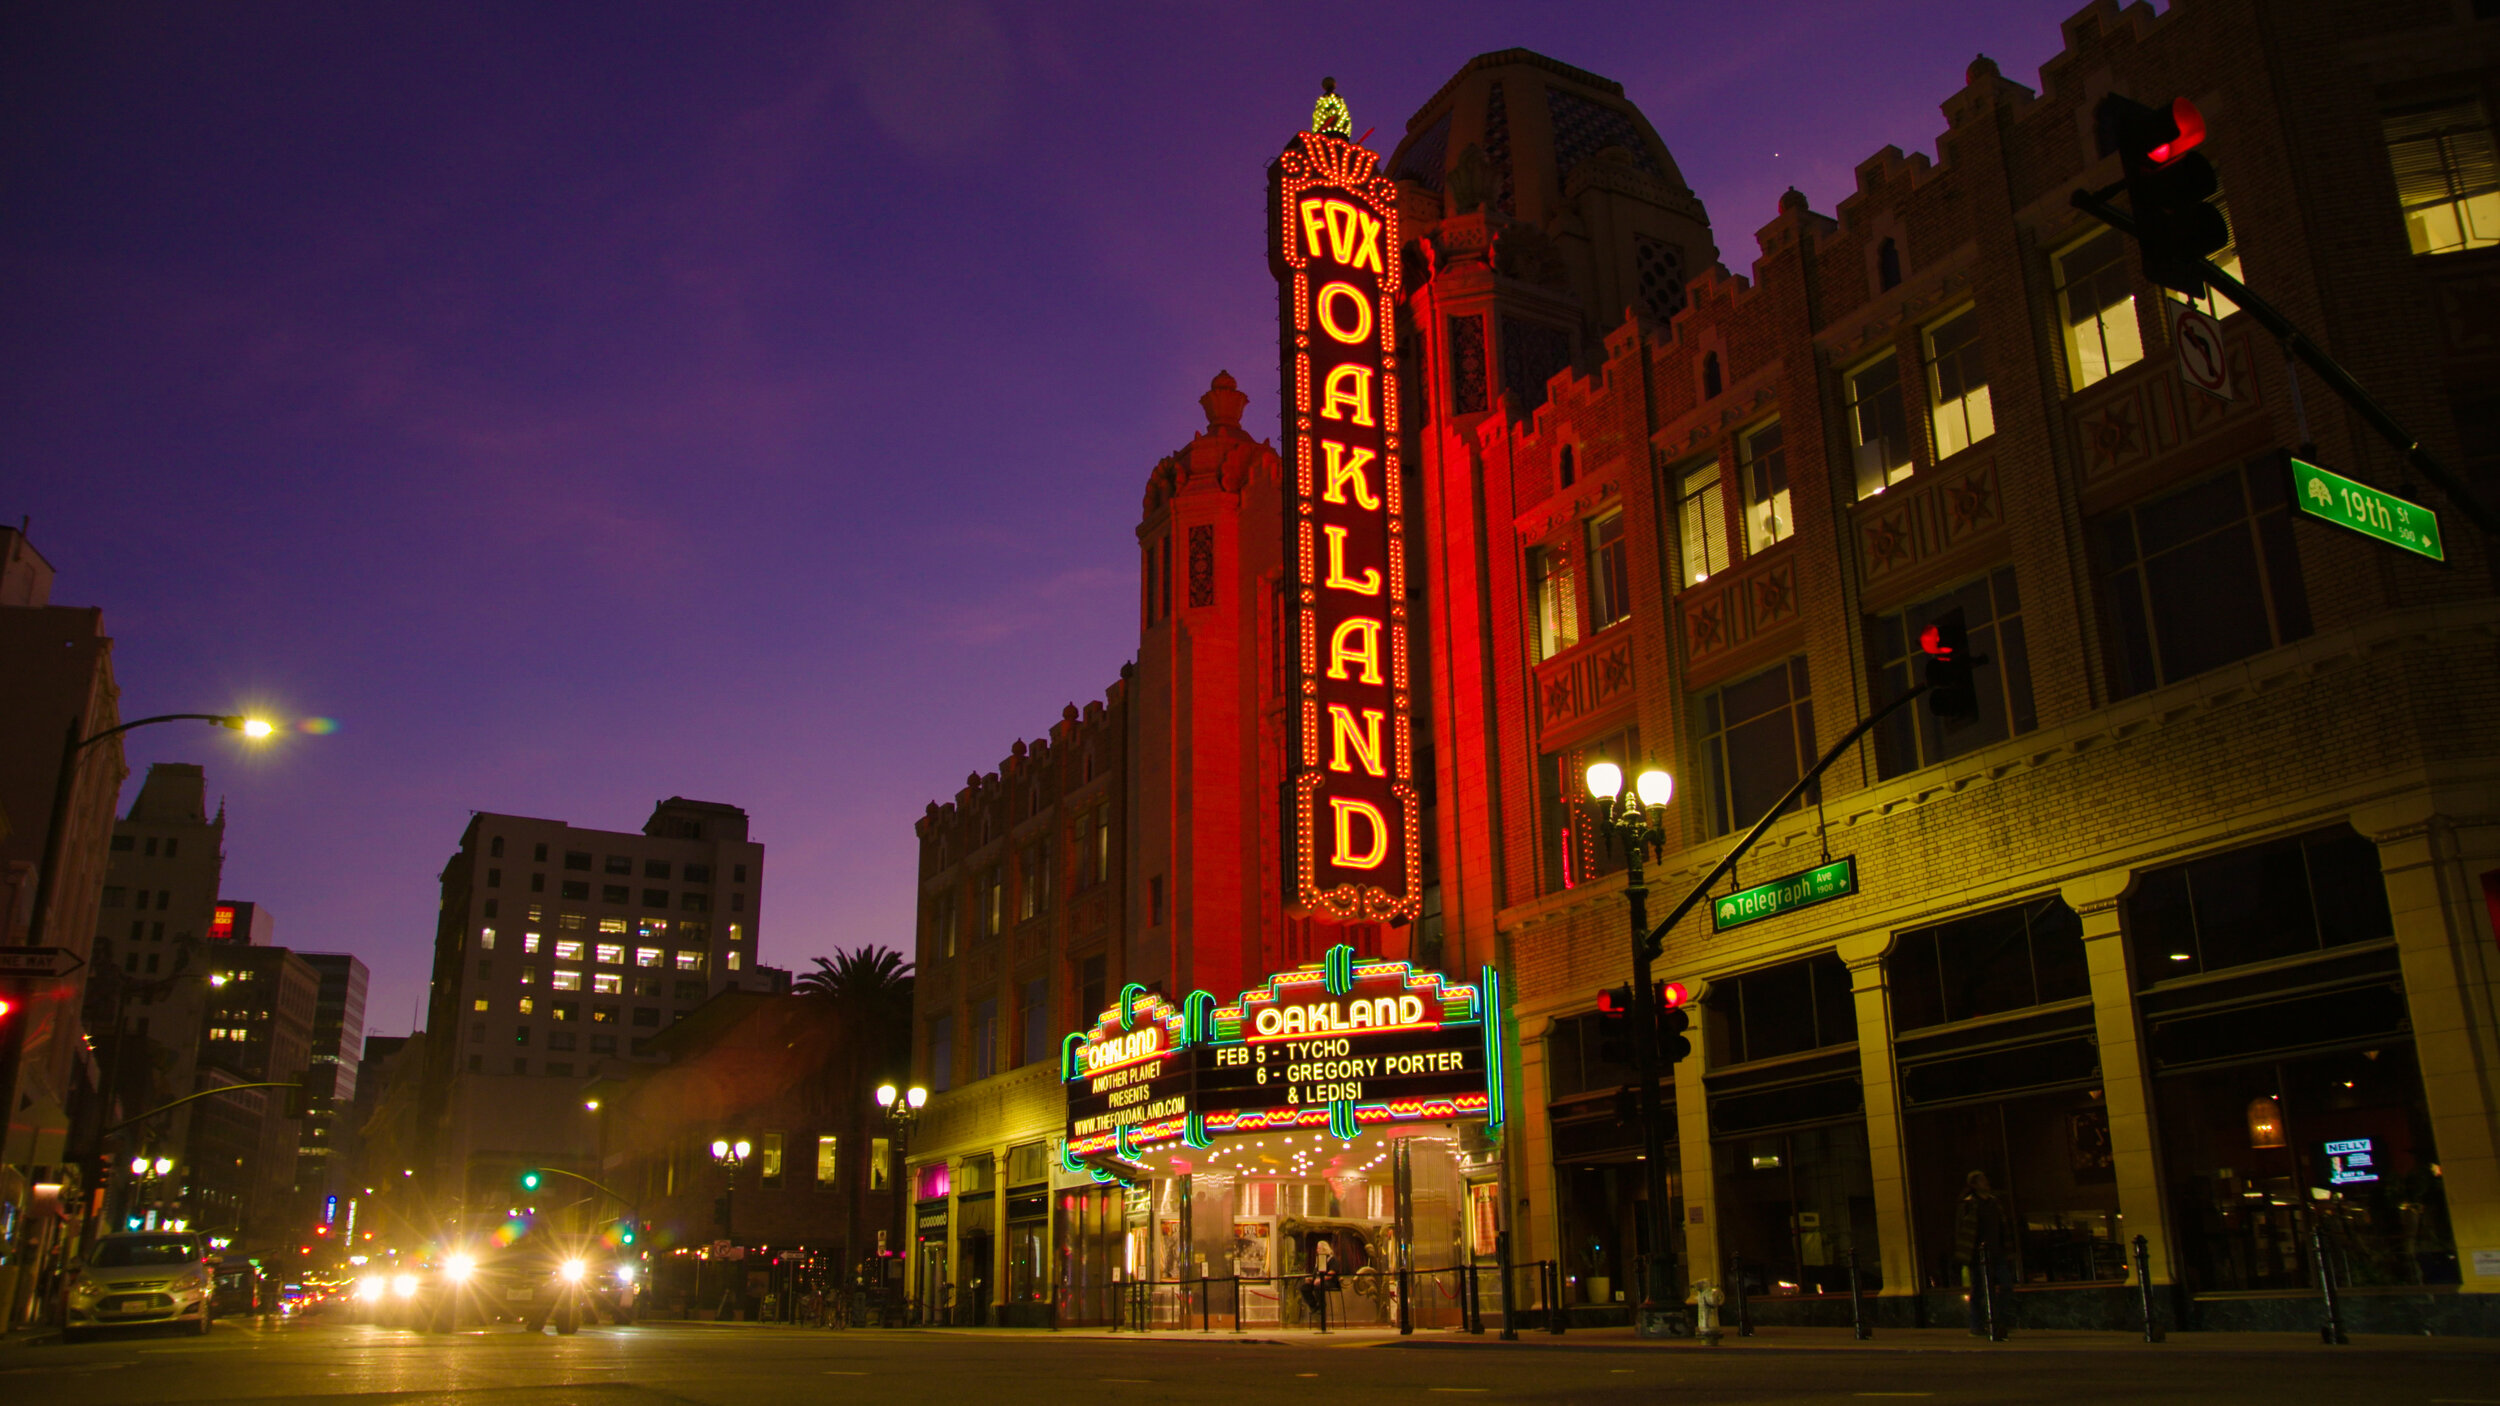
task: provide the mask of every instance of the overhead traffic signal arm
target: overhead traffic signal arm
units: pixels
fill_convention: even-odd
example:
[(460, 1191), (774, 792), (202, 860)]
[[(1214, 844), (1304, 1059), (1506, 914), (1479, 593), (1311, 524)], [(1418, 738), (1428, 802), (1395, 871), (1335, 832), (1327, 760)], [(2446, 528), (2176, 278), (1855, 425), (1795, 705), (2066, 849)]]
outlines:
[[(2212, 286), (2281, 341), (2288, 355), (2297, 356), (2413, 467), (2447, 496), (2468, 520), (2488, 535), (2500, 535), (2500, 517), (2467, 484), (2434, 457), (2337, 362), (2268, 301), (2200, 254), (2193, 256), (2199, 281)], [(2145, 223), (2110, 203), (2110, 197), (2132, 186), (2126, 180), (2102, 190), (2075, 190), (2069, 203), (2143, 245)], [(2165, 143), (2156, 142), (2144, 149), (2148, 158)], [(2197, 118), (2198, 146), (2204, 141), (2201, 115)], [(2191, 148), (2176, 148), (2182, 155), (2202, 155)], [(2163, 282), (2148, 265), (2147, 277)]]

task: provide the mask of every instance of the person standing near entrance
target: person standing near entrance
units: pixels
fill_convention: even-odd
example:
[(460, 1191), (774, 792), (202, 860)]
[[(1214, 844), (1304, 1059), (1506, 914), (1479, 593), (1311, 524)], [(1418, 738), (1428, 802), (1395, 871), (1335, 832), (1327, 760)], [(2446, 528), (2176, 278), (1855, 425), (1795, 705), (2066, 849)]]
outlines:
[(2010, 1327), (2010, 1266), (2007, 1217), (2003, 1204), (1993, 1193), (1986, 1172), (1974, 1169), (1966, 1176), (1966, 1189), (1957, 1208), (1955, 1227), (1955, 1256), (1968, 1269), (1970, 1333), (2003, 1341)]

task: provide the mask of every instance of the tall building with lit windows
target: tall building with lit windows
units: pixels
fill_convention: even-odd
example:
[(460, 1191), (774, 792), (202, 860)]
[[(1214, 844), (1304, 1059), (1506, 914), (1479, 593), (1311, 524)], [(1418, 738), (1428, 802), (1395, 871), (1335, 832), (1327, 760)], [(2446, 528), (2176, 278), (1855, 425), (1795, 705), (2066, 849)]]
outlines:
[(441, 1197), (506, 1190), (510, 1174), (530, 1163), (590, 1165), (599, 1137), (581, 1092), (593, 1078), (619, 1073), (642, 1053), (638, 1045), (722, 990), (780, 990), (787, 976), (758, 966), (764, 846), (749, 838), (747, 814), (738, 807), (674, 798), (659, 802), (640, 833), (586, 829), (555, 820), (482, 812), (473, 816), (444, 872), (428, 1013), (422, 1120), (433, 1132), (432, 1188)]
[[(1889, 1323), (1961, 1322), (1955, 1211), (1969, 1173), (1985, 1172), (2010, 1211), (2019, 1324), (2127, 1326), (2139, 1235), (2166, 1322), (2193, 1327), (2307, 1328), (2320, 1242), (2332, 1246), (2351, 1312), (2381, 1330), (2500, 1333), (2500, 1036), (2492, 996), (2500, 969), (2500, 615), (2487, 536), (2306, 371), (2293, 386), (2273, 337), (2214, 293), (2227, 395), (2184, 376), (2176, 297), (2145, 280), (2134, 246), (2069, 203), (2119, 179), (2092, 118), (2104, 94), (2199, 106), (2234, 242), (2215, 259), (2295, 319), (2435, 452), (2500, 505), (2500, 189), (2492, 178), (2500, 25), (2483, 7), (2180, 0), (2164, 9), (2080, 5), (2034, 90), (1975, 59), (1928, 156), (1873, 150), (1831, 216), (1791, 189), (1720, 265), (1698, 207), (1637, 197), (1674, 166), (1639, 129), (1602, 137), (1580, 107), (1592, 77), (1522, 52), (1479, 58), (1418, 114), (1387, 163), (1409, 190), (1421, 451), (1442, 697), (1437, 728), (1450, 938), (1499, 951), (1519, 1056), (1504, 1208), (1518, 1258), (1558, 1260), (1574, 1316), (1621, 1322), (1638, 1299), (1642, 1256), (1672, 1254), (1675, 1284), (1743, 1278), (1758, 1320), (1846, 1322), (1850, 1260)], [(1677, 781), (1647, 902), (1657, 922), (1857, 724), (1920, 680), (1923, 631), (1957, 611), (1978, 654), (1976, 720), (1949, 727), (1915, 704), (1848, 749), (1715, 890), (1715, 898), (1847, 862), (1846, 894), (1807, 905), (1700, 903), (1667, 935), (1658, 973), (1697, 994), (1695, 1040), (1667, 1088), (1671, 1244), (1648, 1245), (1640, 1133), (1596, 998), (1631, 966), (1623, 861), (1603, 843), (1582, 779), (1593, 760), (1666, 767)], [(2435, 563), (2302, 511), (2281, 454), (2310, 441), (2305, 457), (2435, 510), (2447, 555)], [(1637, 285), (1656, 241), (1681, 244), (1679, 282)]]
[[(1956, 1203), (1980, 1172), (2006, 1205), (2018, 1326), (2131, 1326), (2136, 1245), (2170, 1327), (2313, 1329), (2317, 1245), (2326, 1245), (2358, 1327), (2500, 1335), (2500, 678), (2493, 554), (2460, 498), (2416, 470), (2226, 297), (2197, 298), (2219, 335), (2141, 274), (2135, 249), (2070, 203), (2120, 177), (2092, 116), (2105, 95), (2199, 107), (2233, 241), (2215, 260), (2288, 314), (2490, 505), (2500, 504), (2499, 22), (2484, 4), (2081, 4), (2033, 89), (1981, 56), (1944, 101), (1933, 156), (1875, 149), (1831, 215), (1791, 189), (1734, 255), (1619, 84), (1525, 49), (1481, 55), (1420, 106), (1378, 168), (1397, 188), (1395, 463), (1406, 481), (1429, 923), (1354, 938), (1356, 960), (1429, 952), (1443, 969), (1500, 973), (1495, 1175), (1466, 1164), (1468, 1253), (1558, 1263), (1565, 1309), (1582, 1323), (1625, 1322), (1654, 1256), (1674, 1282), (1742, 1280), (1758, 1320), (1845, 1323), (1853, 1268), (1879, 1323), (1961, 1323)], [(1206, 632), (1169, 603), (1200, 557), (1149, 499), (1140, 660), (1128, 684), (1119, 983), (1090, 1040), (1207, 987), (1169, 916), (1183, 893), (1278, 893), (1264, 838), (1194, 828), (1212, 810), (1270, 819), (1286, 725), (1203, 729), (1200, 694), (1155, 683), (1154, 660), (1278, 680), (1252, 711), (1286, 696), (1285, 626)], [(1625, 1068), (1597, 998), (1630, 974), (1627, 879), (1582, 783), (1593, 761), (1666, 768), (1677, 784), (1647, 876), (1653, 922), (1692, 892), (1828, 751), (1837, 760), (1669, 932), (1657, 972), (1693, 993), (1694, 1049), (1666, 1081), (1667, 1208), (1652, 1216)], [(1286, 1223), (1190, 1229), (1240, 1173), (1134, 1157), (1115, 1113), (1117, 1155), (1047, 1166), (1061, 1321), (1084, 1314), (1092, 1244), (1109, 1242), (1111, 1279), (1221, 1276)], [(960, 1085), (966, 1028), (1021, 947), (1015, 930), (957, 926), (995, 901), (1022, 822), (1065, 843), (1051, 811), (1017, 812), (1013, 762), (922, 822), (922, 1076)], [(1013, 1283), (1014, 1154), (1041, 1116), (959, 1097), (911, 1153), (921, 1286)], [(2288, 451), (2437, 513), (2441, 562), (2362, 535), (2292, 488)], [(1957, 612), (1978, 655), (1975, 719), (1947, 725), (1916, 704), (1843, 749), (1854, 728), (1921, 680), (1922, 634)], [(1312, 319), (1286, 327), (1285, 439), (1314, 432), (1293, 368), (1321, 334), (1351, 341), (1363, 289), (1331, 313), (1328, 286)], [(1216, 954), (1302, 957), (1273, 908), (1253, 903), (1194, 935)], [(1819, 870), (1847, 875), (1812, 891), (1716, 901)], [(1352, 204), (1310, 222), (1312, 246), (1372, 217)], [(1290, 612), (1290, 561), (1244, 596)], [(1208, 535), (1215, 582), (1237, 560)]]

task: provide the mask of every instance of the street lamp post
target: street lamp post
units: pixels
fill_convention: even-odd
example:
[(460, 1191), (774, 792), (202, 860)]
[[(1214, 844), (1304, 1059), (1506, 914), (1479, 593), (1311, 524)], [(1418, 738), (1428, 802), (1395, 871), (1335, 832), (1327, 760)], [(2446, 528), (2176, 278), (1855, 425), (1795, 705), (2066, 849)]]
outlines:
[[(737, 1173), (751, 1151), (751, 1143), (745, 1138), (732, 1139), (716, 1138), (710, 1145), (711, 1157), (724, 1171), (724, 1191), (718, 1216), (720, 1237), (723, 1242), (734, 1243), (734, 1196)], [(730, 1294), (725, 1286), (721, 1304), (729, 1303)]]
[(1600, 761), (1587, 768), (1586, 781), (1603, 835), (1626, 860), (1626, 892), (1632, 928), (1632, 1038), (1639, 1118), (1642, 1130), (1648, 1252), (1644, 1266), (1636, 1330), (1643, 1336), (1663, 1335), (1666, 1317), (1682, 1299), (1672, 1288), (1671, 1218), (1665, 1167), (1665, 1122), (1659, 1085), (1658, 1006), (1651, 968), (1656, 945), (1648, 926), (1644, 862), (1663, 853), (1664, 813), (1673, 791), (1672, 776), (1655, 767), (1642, 770), (1630, 792), (1625, 789), (1622, 768), (1613, 762)]
[[(83, 717), (73, 715), (66, 727), (48, 828), (38, 869), (25, 946), (43, 947), (50, 932), (53, 900), (80, 760), (86, 748), (141, 727), (184, 720), (204, 721), (235, 730), (256, 739), (274, 734), (272, 723), (240, 715), (177, 713), (142, 718), (83, 736)], [(27, 1027), (33, 1022), (19, 1018), (0, 1027), (0, 1105), (15, 1107)], [(7, 1159), (5, 1130), (0, 1128), (0, 1162)], [(0, 1250), (14, 1251), (19, 1247), (0, 1245)]]
[[(900, 1184), (905, 1178), (909, 1134), (928, 1098), (928, 1089), (917, 1084), (902, 1090), (890, 1083), (880, 1085), (875, 1096), (893, 1132), (895, 1167), (889, 1170), (888, 1193), (895, 1207), (895, 1252), (898, 1257), (908, 1256), (911, 1242), (908, 1215), (911, 1198)], [(883, 1289), (884, 1269), (880, 1264), (880, 1288)]]

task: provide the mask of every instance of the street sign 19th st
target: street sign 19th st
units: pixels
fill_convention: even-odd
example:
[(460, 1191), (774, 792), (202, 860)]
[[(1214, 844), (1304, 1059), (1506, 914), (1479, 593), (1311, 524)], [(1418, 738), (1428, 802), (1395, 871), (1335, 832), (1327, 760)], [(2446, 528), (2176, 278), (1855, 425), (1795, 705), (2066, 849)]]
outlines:
[(2294, 504), (2303, 513), (2434, 561), (2444, 562), (2444, 545), (2435, 511), (2287, 454)]

